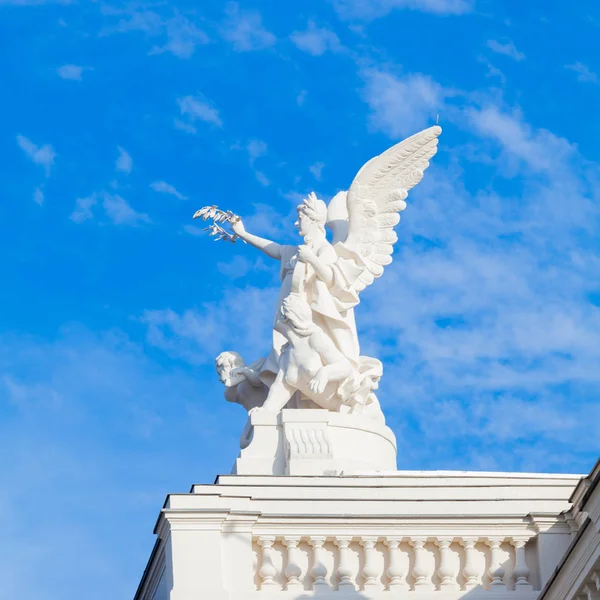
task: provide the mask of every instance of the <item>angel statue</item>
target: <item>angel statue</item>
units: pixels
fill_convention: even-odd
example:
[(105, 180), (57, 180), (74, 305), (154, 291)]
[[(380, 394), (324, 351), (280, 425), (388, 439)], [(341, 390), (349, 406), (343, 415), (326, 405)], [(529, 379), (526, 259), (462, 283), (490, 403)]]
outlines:
[[(271, 350), (257, 370), (254, 385), (260, 380), (268, 390), (264, 403), (250, 410), (278, 412), (293, 400), (296, 404), (342, 412), (360, 412), (366, 416), (384, 422), (375, 392), (382, 374), (382, 364), (376, 359), (361, 355), (353, 309), (360, 303), (359, 293), (383, 274), (384, 267), (392, 262), (393, 245), (397, 239), (394, 227), (400, 220), (399, 212), (405, 209), (408, 190), (418, 184), (436, 151), (441, 128), (434, 126), (414, 135), (367, 162), (359, 171), (347, 192), (339, 192), (328, 205), (312, 193), (298, 206), (296, 227), (304, 242), (299, 245), (283, 245), (247, 232), (241, 218), (208, 206), (203, 214), (228, 214), (227, 220), (235, 237), (260, 250), (269, 257), (280, 261), (281, 288), (275, 311)], [(326, 227), (332, 231), (331, 241), (327, 240)]]

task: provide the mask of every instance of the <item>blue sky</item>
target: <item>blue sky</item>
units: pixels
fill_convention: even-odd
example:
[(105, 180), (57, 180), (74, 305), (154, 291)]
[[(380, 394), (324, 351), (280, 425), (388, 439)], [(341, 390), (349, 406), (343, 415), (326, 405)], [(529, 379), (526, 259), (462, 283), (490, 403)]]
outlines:
[(482, 0), (346, 0), (287, 2), (132, 3), (0, 0), (2, 87), (0, 133), (2, 219), (0, 223), (0, 446), (6, 461), (0, 471), (1, 583), (6, 596), (43, 600), (131, 598), (153, 543), (151, 530), (165, 495), (230, 471), (245, 411), (225, 402), (212, 365), (217, 352), (236, 348), (252, 361), (267, 349), (279, 268), (244, 245), (213, 244), (190, 218), (200, 206), (215, 203), (243, 215), (249, 230), (286, 242), (294, 241), (293, 214), (296, 202), (312, 189), (325, 200), (348, 185), (364, 161), (439, 118), (444, 130), (439, 152), (423, 183), (409, 197), (392, 266), (364, 295), (357, 316), (364, 353), (382, 358), (385, 370), (379, 399), (398, 438), (400, 469), (463, 469), (588, 472), (599, 451), (592, 424), (600, 422), (598, 395), (600, 380), (599, 132), (600, 68), (598, 53), (600, 10), (596, 2), (521, 2)]

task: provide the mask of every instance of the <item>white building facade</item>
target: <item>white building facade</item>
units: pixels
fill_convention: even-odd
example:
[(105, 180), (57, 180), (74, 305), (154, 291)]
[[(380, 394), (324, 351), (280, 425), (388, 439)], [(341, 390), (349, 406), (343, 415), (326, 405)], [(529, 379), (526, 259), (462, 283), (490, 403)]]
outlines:
[[(213, 485), (194, 485), (189, 494), (171, 494), (167, 499), (156, 524), (157, 541), (134, 600), (248, 600), (264, 598), (306, 599), (325, 595), (339, 600), (350, 599), (425, 598), (438, 599), (518, 598), (524, 600), (600, 600), (600, 465), (586, 478), (576, 475), (505, 473), (396, 471), (344, 472), (344, 465), (356, 464), (355, 456), (340, 457), (323, 424), (300, 426), (296, 419), (290, 419), (296, 432), (286, 436), (284, 422), (254, 437), (233, 468), (238, 474), (219, 476)], [(276, 449), (270, 468), (255, 455)], [(244, 452), (255, 445), (252, 461), (244, 463)], [(295, 471), (303, 474), (273, 474), (269, 471)], [(259, 465), (254, 475), (249, 464)], [(321, 428), (317, 436), (310, 427)], [(364, 444), (355, 450), (364, 453)], [(273, 435), (282, 443), (273, 443)]]

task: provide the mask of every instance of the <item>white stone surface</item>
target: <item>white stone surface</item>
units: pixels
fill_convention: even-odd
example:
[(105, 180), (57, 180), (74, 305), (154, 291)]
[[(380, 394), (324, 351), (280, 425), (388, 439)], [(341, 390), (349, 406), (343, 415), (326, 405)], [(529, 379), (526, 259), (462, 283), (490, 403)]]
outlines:
[(135, 600), (170, 600), (287, 598), (297, 600), (327, 595), (340, 600), (350, 599), (414, 597), (418, 599), (493, 598), (535, 599), (556, 565), (546, 563), (552, 546), (559, 556), (570, 543), (572, 527), (567, 521), (571, 505), (569, 500), (579, 476), (457, 472), (396, 472), (376, 475), (327, 477), (230, 475), (219, 477), (216, 485), (195, 485), (189, 494), (170, 494), (156, 524), (158, 542)]
[(566, 515), (566, 519), (572, 528), (572, 543), (561, 558), (559, 568), (551, 573), (551, 578), (540, 595), (540, 600), (600, 600), (600, 459), (587, 477), (581, 480), (571, 497), (574, 506)]
[(308, 410), (285, 409), (279, 413), (260, 411), (250, 415), (245, 437), (242, 441), (242, 450), (232, 472), (242, 475), (335, 475), (362, 472), (396, 471), (396, 441), (393, 432), (386, 426), (356, 414), (344, 414), (316, 409)]
[[(226, 387), (226, 399), (242, 404), (249, 411), (279, 412), (284, 408), (319, 408), (334, 412), (354, 414), (383, 424), (385, 420), (375, 393), (382, 375), (382, 363), (375, 358), (361, 355), (353, 309), (360, 303), (360, 293), (384, 272), (384, 267), (392, 261), (393, 246), (397, 238), (394, 227), (398, 224), (409, 190), (419, 183), (436, 151), (441, 128), (434, 126), (418, 133), (370, 160), (359, 170), (348, 191), (337, 193), (328, 206), (312, 192), (298, 207), (297, 230), (304, 240), (300, 246), (283, 245), (248, 232), (239, 216), (214, 206), (201, 209), (194, 215), (214, 222), (208, 229), (220, 239), (231, 241), (241, 239), (280, 263), (281, 288), (274, 315), (272, 345), (263, 357), (247, 366), (238, 354), (228, 351), (216, 358), (219, 377)], [(326, 226), (332, 230), (331, 242), (326, 237)], [(362, 444), (360, 435), (353, 443)]]

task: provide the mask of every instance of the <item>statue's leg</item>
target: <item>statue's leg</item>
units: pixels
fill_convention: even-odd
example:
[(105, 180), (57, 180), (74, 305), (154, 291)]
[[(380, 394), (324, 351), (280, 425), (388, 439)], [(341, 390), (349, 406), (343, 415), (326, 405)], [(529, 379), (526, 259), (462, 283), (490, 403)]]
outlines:
[(289, 401), (296, 390), (285, 381), (282, 370), (277, 375), (275, 380), (270, 388), (267, 398), (261, 408), (262, 410), (279, 413)]

